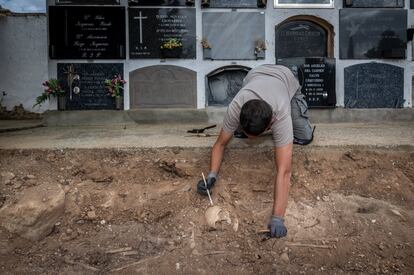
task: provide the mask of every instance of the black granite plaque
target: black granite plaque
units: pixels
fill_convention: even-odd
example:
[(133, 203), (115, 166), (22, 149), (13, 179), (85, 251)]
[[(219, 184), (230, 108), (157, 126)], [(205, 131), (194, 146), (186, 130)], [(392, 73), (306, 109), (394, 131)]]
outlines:
[(170, 38), (176, 38), (182, 43), (182, 47), (177, 49), (179, 51), (177, 58), (196, 59), (196, 12), (195, 8), (129, 8), (129, 22), (130, 58), (162, 58), (161, 45)]
[(413, 9), (414, 9), (414, 0), (410, 0), (410, 8)]
[(256, 8), (260, 7), (261, 8), (265, 8), (266, 6), (266, 1), (250, 0), (208, 0), (210, 1), (205, 1), (203, 2), (208, 2), (208, 4), (204, 3), (201, 7), (218, 8)]
[(118, 5), (120, 4), (120, 0), (56, 0), (56, 5)]
[(196, 0), (129, 0), (128, 2), (129, 6), (194, 6), (194, 1)]
[(115, 109), (115, 99), (109, 95), (104, 83), (105, 79), (112, 79), (114, 76), (119, 74), (123, 77), (123, 63), (96, 63), (92, 64), (86, 63), (58, 63), (58, 79), (60, 83), (66, 91), (66, 108), (69, 110), (88, 110), (111, 109)]
[(300, 8), (332, 8), (334, 7), (333, 0), (274, 0), (275, 2), (275, 7), (281, 7)]
[(345, 108), (402, 108), (404, 101), (404, 69), (400, 67), (392, 65), (380, 63), (366, 63), (364, 64), (358, 64), (345, 68), (344, 73), (344, 79), (345, 83), (344, 87), (345, 91), (344, 98)]
[(345, 59), (389, 58), (401, 59), (405, 59), (406, 54), (407, 32), (407, 10), (383, 9), (342, 9), (340, 12), (340, 27), (339, 31), (340, 51), (340, 58)]
[(386, 7), (393, 8), (403, 8), (404, 6), (404, 0), (343, 0), (343, 6), (349, 8), (347, 7), (358, 8), (388, 8)]
[(327, 56), (327, 32), (320, 26), (312, 22), (306, 21), (291, 21), (276, 27), (276, 40), (275, 42), (276, 58), (303, 57), (322, 57)]
[(125, 8), (121, 7), (83, 6), (85, 7), (67, 6), (51, 6), (49, 9), (49, 25), (50, 37), (49, 54), (51, 59), (125, 59)]
[(336, 107), (335, 74), (335, 59), (325, 58), (311, 57), (309, 58), (293, 58), (277, 59), (277, 64), (283, 65), (290, 68), (297, 77), (302, 87), (302, 93), (305, 95), (309, 108), (324, 107)]

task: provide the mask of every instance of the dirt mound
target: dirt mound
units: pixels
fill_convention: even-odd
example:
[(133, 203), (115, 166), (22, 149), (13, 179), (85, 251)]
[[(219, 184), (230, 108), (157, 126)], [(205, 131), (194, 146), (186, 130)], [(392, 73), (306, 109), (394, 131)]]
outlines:
[(183, 150), (179, 148), (151, 150), (0, 150), (0, 174), (15, 176), (0, 181), (0, 207), (14, 200), (19, 193), (28, 188), (46, 183), (59, 183), (66, 192), (65, 213), (55, 225), (53, 232), (40, 242), (30, 242), (0, 228), (0, 273), (20, 273), (79, 274), (91, 273), (138, 274), (142, 273), (251, 274), (287, 273), (298, 274), (401, 273), (414, 274), (414, 209), (414, 153), (413, 149), (331, 148), (295, 148), (290, 199), (286, 217), (288, 236), (282, 240), (270, 239), (260, 231), (266, 228), (272, 205), (274, 158), (272, 150), (238, 149), (227, 151), (219, 180), (213, 191), (213, 202), (224, 209), (215, 230), (205, 222), (205, 212), (210, 205), (208, 199), (195, 193), (195, 184), (209, 168), (209, 149)]

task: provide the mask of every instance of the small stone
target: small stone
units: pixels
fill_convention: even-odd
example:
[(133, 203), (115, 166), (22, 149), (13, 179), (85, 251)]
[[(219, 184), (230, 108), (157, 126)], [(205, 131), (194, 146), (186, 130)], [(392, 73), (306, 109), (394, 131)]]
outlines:
[(289, 262), (289, 258), (288, 254), (284, 252), (285, 253), (282, 253), (280, 257), (282, 260), (283, 261), (286, 263), (287, 263)]
[(26, 176), (25, 179), (33, 179), (37, 178), (33, 175), (30, 174)]
[(101, 220), (100, 223), (101, 225), (105, 225), (106, 223), (106, 221), (105, 220)]
[(97, 216), (96, 215), (95, 211), (88, 211), (87, 214), (87, 216), (89, 220), (93, 220), (96, 219)]
[(324, 202), (328, 202), (330, 200), (328, 196), (323, 196), (322, 199)]
[(384, 250), (385, 248), (384, 244), (380, 243), (378, 246), (380, 250)]
[(393, 209), (390, 211), (397, 216), (403, 219), (404, 219), (403, 215), (397, 210)]
[(376, 219), (372, 219), (371, 221), (373, 224), (376, 223)]
[(191, 186), (189, 185), (185, 186), (185, 187), (181, 189), (181, 192), (189, 192), (191, 190)]
[(127, 192), (122, 192), (118, 193), (119, 196), (123, 198), (126, 198), (127, 197), (129, 193)]
[(319, 202), (320, 200), (320, 196), (317, 196), (316, 198)]
[[(15, 198), (15, 203), (10, 203), (0, 209), (0, 225), (5, 228), (11, 233), (15, 233), (23, 237), (33, 241), (41, 240), (52, 232), (54, 226), (63, 214), (65, 206), (65, 194), (59, 185), (49, 184), (42, 185), (27, 189)], [(46, 193), (48, 199), (46, 204), (42, 201)]]
[(15, 175), (11, 172), (3, 172), (2, 174), (1, 172), (1, 177), (6, 185), (11, 184), (11, 179), (12, 181), (15, 177)]

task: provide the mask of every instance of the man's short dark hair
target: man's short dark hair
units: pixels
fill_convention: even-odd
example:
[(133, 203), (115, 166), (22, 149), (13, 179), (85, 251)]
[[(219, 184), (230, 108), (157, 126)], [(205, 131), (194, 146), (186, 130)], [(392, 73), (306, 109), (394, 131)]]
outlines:
[(262, 100), (255, 99), (246, 102), (241, 108), (240, 119), (240, 124), (245, 133), (253, 136), (257, 136), (264, 132), (271, 122), (273, 113), (271, 108), (269, 104)]

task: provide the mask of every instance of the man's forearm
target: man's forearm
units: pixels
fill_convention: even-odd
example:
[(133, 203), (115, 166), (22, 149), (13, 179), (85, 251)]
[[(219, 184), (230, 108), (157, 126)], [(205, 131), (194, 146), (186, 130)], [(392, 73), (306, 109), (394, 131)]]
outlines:
[(275, 178), (274, 191), (274, 198), (273, 215), (277, 216), (284, 217), (287, 206), (290, 186), (290, 179), (291, 175), (290, 171), (287, 171), (282, 173), (278, 173), (276, 179)]
[(224, 153), (225, 147), (225, 146), (220, 144), (216, 142), (212, 149), (211, 160), (210, 167), (210, 171), (214, 172), (217, 174), (219, 172), (220, 168)]

